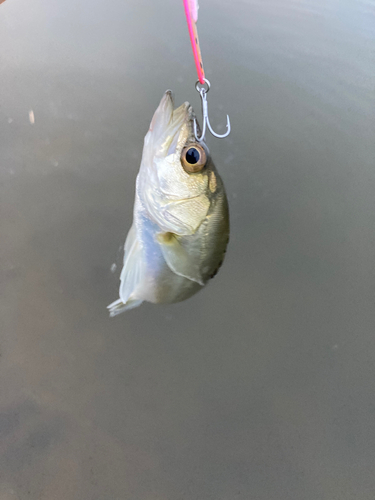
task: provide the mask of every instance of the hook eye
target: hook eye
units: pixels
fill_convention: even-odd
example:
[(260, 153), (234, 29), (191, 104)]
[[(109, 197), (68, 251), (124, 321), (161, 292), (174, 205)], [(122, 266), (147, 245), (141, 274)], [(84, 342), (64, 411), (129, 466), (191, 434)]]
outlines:
[[(195, 89), (200, 93), (202, 92), (207, 93), (210, 89), (211, 85), (209, 81), (206, 79), (204, 79), (204, 84), (201, 84), (199, 80), (198, 79), (195, 85)], [(204, 87), (204, 85), (207, 85), (207, 88)]]

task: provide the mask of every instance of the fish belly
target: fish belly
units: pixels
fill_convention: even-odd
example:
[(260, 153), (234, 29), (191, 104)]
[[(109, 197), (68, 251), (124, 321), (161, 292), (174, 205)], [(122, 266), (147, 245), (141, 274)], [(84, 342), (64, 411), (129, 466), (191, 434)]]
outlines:
[(144, 276), (137, 295), (144, 300), (154, 303), (169, 303), (178, 302), (187, 299), (198, 291), (203, 287), (196, 282), (176, 274), (170, 269), (165, 260), (160, 246), (156, 239), (157, 235), (161, 233), (159, 226), (153, 222), (144, 214), (140, 214), (138, 229), (138, 235), (142, 249), (142, 256), (144, 264)]

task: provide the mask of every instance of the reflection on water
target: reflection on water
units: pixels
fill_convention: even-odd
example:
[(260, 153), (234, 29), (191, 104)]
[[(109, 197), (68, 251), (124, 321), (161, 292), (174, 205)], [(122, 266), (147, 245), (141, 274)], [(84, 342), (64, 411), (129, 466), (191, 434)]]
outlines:
[(182, 6), (178, 2), (116, 1), (110, 4), (11, 0), (0, 5), (1, 84), (0, 89), (0, 209), (2, 242), (0, 253), (1, 312), (0, 499), (214, 499), (374, 499), (375, 368), (374, 255), (375, 244), (373, 63), (375, 2), (371, 1), (207, 1), (201, 6), (199, 29), (207, 77), (211, 80), (210, 109), (214, 129), (219, 129), (224, 107), (231, 117), (233, 132), (227, 140), (209, 139), (209, 146), (227, 188), (231, 211), (231, 242), (223, 269), (202, 293), (183, 303), (165, 307), (146, 305), (110, 321), (105, 306), (116, 296), (124, 236), (131, 221), (135, 179), (147, 125), (164, 89), (174, 88), (177, 104), (187, 100), (200, 107)]

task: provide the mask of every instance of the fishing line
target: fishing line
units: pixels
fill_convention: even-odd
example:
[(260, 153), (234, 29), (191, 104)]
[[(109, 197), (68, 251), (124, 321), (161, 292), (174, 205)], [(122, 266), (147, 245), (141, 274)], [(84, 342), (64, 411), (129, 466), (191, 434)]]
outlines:
[(211, 85), (209, 81), (205, 77), (196, 23), (198, 19), (198, 0), (183, 0), (184, 7), (187, 21), (188, 28), (198, 79), (195, 85), (196, 90), (199, 92), (201, 99), (203, 118), (202, 132), (200, 136), (198, 136), (198, 127), (196, 119), (194, 119), (194, 131), (196, 139), (200, 142), (204, 140), (207, 127), (213, 136), (219, 138), (226, 138), (230, 133), (231, 129), (229, 117), (227, 114), (227, 132), (220, 135), (213, 131), (209, 121), (208, 112), (207, 94), (210, 89)]

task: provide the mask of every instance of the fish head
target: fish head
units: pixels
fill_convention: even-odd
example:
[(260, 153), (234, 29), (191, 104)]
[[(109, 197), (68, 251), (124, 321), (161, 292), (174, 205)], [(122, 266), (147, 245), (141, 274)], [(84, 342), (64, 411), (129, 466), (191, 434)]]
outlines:
[(211, 166), (210, 154), (207, 146), (204, 141), (197, 141), (194, 132), (195, 113), (191, 105), (187, 101), (174, 110), (173, 93), (169, 89), (164, 95), (152, 119), (149, 130), (145, 138), (142, 161), (142, 167), (152, 179), (154, 189), (159, 188), (166, 197), (180, 195), (191, 197), (195, 196), (207, 186), (207, 171)]
[(164, 95), (152, 119), (149, 130), (145, 138), (141, 167), (138, 180), (138, 193), (149, 212), (160, 223), (162, 217), (169, 220), (176, 220), (172, 231), (178, 234), (185, 234), (194, 232), (206, 215), (210, 206), (210, 188), (209, 184), (211, 172), (214, 168), (208, 148), (204, 141), (196, 141), (194, 130), (195, 113), (191, 105), (187, 101), (175, 109), (171, 90), (167, 90)]
[[(182, 148), (188, 143), (196, 142), (194, 131), (194, 126), (195, 114), (193, 108), (188, 102), (184, 102), (182, 105), (175, 109), (172, 91), (167, 90), (161, 100), (160, 103), (153, 116), (148, 133), (145, 138), (145, 152), (154, 157), (159, 159), (163, 159), (172, 155), (176, 155), (181, 154)], [(204, 145), (205, 149), (208, 146)]]

